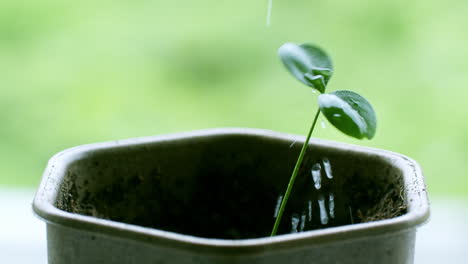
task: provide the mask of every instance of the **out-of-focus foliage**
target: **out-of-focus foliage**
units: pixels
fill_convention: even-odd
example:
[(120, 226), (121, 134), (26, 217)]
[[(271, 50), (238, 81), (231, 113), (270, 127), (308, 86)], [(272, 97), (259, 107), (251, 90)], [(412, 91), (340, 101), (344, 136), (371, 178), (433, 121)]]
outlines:
[(267, 1), (221, 1), (217, 0), (177, 1), (84, 0), (80, 1), (50, 0), (1, 0), (0, 9), (0, 184), (36, 186), (48, 158), (59, 150), (80, 144), (211, 127), (232, 126), (260, 127), (305, 135), (316, 108), (316, 95), (288, 75), (277, 58), (276, 51), (284, 42), (312, 42), (324, 47), (334, 58), (335, 76), (328, 85), (328, 91), (345, 89), (355, 91), (372, 101), (379, 118), (379, 130), (374, 140), (362, 142), (341, 135), (329, 126), (315, 130), (314, 136), (393, 150), (413, 157), (423, 165), (431, 193), (462, 194), (467, 193), (468, 149), (468, 109), (465, 105), (468, 97), (468, 19), (468, 1), (460, 0), (437, 1), (367, 0), (337, 1), (274, 0), (271, 29), (265, 26)]

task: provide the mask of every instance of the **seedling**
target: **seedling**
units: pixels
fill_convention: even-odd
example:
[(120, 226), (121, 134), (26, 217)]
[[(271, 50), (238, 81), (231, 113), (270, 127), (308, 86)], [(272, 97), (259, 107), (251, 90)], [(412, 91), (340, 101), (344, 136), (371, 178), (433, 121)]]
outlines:
[(284, 65), (295, 78), (304, 84), (320, 92), (318, 99), (319, 106), (309, 131), (294, 168), (288, 185), (279, 209), (271, 235), (272, 236), (276, 235), (280, 223), (288, 200), (305, 154), (313, 131), (317, 122), (318, 118), (321, 112), (330, 123), (343, 133), (352, 137), (360, 139), (366, 138), (371, 139), (374, 137), (377, 123), (375, 113), (370, 103), (364, 98), (355, 92), (343, 90), (336, 91), (329, 93), (325, 93), (327, 85), (333, 73), (333, 66), (330, 57), (320, 48), (314, 45), (308, 44), (297, 45), (292, 43), (285, 43), (279, 50), (279, 55)]

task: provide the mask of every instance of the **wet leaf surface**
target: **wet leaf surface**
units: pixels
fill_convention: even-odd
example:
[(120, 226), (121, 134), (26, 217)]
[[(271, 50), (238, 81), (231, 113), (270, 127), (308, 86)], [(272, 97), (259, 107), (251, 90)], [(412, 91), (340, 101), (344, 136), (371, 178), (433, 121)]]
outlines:
[(375, 134), (377, 122), (375, 113), (370, 103), (365, 98), (354, 92), (342, 90), (326, 94), (319, 95), (319, 106), (321, 111), (331, 124), (344, 133), (350, 136), (360, 139), (365, 138), (372, 139)]

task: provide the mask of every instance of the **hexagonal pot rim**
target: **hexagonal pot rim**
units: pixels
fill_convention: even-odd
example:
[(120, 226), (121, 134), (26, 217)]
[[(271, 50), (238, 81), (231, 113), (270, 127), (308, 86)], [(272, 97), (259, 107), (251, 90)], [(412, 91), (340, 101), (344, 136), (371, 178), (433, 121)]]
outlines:
[(205, 238), (176, 233), (67, 212), (56, 208), (54, 204), (59, 191), (57, 187), (65, 175), (66, 167), (75, 160), (84, 158), (96, 151), (125, 148), (166, 141), (183, 140), (188, 138), (222, 136), (229, 135), (258, 136), (291, 142), (303, 143), (306, 137), (260, 129), (248, 128), (216, 128), (156, 136), (152, 136), (84, 145), (65, 150), (55, 155), (51, 158), (45, 171), (39, 188), (33, 202), (33, 209), (37, 216), (41, 218), (49, 224), (61, 225), (73, 228), (154, 244), (162, 243), (175, 248), (227, 253), (255, 253), (267, 249), (274, 250), (309, 245), (319, 245), (333, 242), (379, 235), (412, 229), (424, 223), (429, 217), (429, 204), (421, 169), (419, 165), (412, 159), (394, 152), (313, 138), (310, 143), (312, 147), (319, 144), (334, 149), (355, 153), (378, 156), (384, 159), (392, 161), (393, 165), (401, 169), (403, 173), (404, 186), (407, 193), (407, 201), (408, 209), (407, 213), (399, 217), (372, 222), (333, 227), (305, 232), (268, 237), (236, 240)]

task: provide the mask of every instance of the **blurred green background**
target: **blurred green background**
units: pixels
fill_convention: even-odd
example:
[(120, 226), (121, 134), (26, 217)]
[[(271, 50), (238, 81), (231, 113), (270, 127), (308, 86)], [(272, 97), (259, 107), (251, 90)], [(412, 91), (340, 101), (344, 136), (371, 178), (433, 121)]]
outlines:
[(272, 24), (269, 29), (265, 26), (267, 1), (239, 0), (235, 1), (213, 0), (188, 1), (134, 0), (67, 1), (63, 0), (1, 0), (0, 6), (0, 185), (36, 187), (49, 157), (63, 149), (80, 144), (214, 127), (255, 127), (306, 135), (316, 107), (316, 95), (289, 75), (283, 68), (276, 55), (277, 48), (285, 42), (313, 42), (325, 48), (334, 58), (335, 72), (328, 89), (349, 89), (360, 93), (372, 102), (378, 114), (379, 125), (376, 137), (373, 141), (358, 141), (341, 135), (328, 125), (324, 129), (320, 125), (313, 136), (387, 149), (408, 155), (423, 165), (430, 194), (459, 195), (468, 194), (467, 181), (468, 127), (466, 102), (468, 98), (468, 0), (433, 1), (371, 0), (337, 1), (273, 0)]

